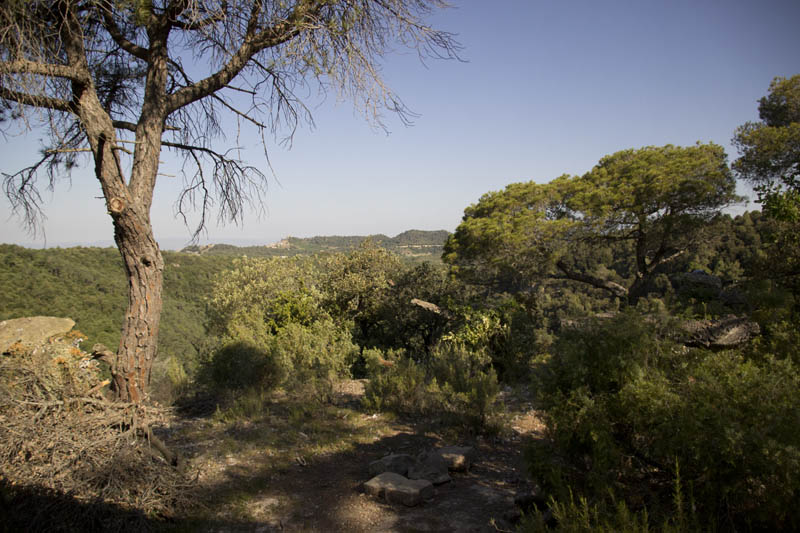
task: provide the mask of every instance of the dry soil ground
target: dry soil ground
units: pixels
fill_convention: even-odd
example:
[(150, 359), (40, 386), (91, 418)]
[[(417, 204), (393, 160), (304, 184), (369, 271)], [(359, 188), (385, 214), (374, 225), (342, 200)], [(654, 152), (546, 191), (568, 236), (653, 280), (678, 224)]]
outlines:
[[(514, 509), (513, 498), (525, 476), (521, 457), (525, 439), (536, 437), (542, 427), (524, 391), (503, 391), (500, 399), (506, 412), (502, 431), (490, 437), (476, 436), (443, 425), (435, 419), (404, 420), (384, 414), (369, 414), (360, 409), (359, 397), (363, 394), (363, 383), (351, 380), (338, 391), (333, 405), (314, 409), (287, 398), (277, 398), (256, 416), (233, 418), (224, 416), (176, 417), (162, 435), (187, 456), (189, 469), (195, 477), (193, 489), (200, 507), (198, 518), (178, 522), (192, 530), (214, 531), (371, 532), (441, 531), (488, 532), (513, 530), (507, 518)], [(444, 445), (473, 445), (476, 458), (469, 472), (452, 474), (453, 481), (436, 487), (434, 498), (412, 508), (379, 502), (363, 493), (362, 484), (369, 479), (368, 464), (389, 453), (414, 453)]]

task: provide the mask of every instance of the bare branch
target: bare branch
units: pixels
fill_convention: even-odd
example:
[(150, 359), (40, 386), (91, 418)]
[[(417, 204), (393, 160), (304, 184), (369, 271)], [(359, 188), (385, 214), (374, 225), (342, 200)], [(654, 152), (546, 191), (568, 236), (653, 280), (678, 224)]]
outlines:
[[(163, 141), (162, 145), (181, 150), (193, 164), (195, 171), (190, 178), (188, 172), (183, 174), (189, 179), (176, 204), (176, 211), (187, 224), (186, 211), (187, 206), (197, 207), (200, 203), (200, 221), (194, 231), (192, 239), (196, 240), (204, 229), (209, 211), (213, 205), (212, 188), (219, 200), (219, 219), (235, 222), (241, 221), (244, 205), (259, 205), (267, 178), (259, 169), (245, 164), (240, 161), (206, 147)], [(205, 174), (203, 158), (212, 160), (213, 168), (208, 178)]]
[(262, 2), (254, 2), (247, 28), (241, 45), (220, 70), (194, 84), (182, 88), (168, 97), (167, 108), (168, 114), (207, 96), (225, 86), (238, 75), (254, 55), (265, 49), (274, 47), (287, 42), (299, 34), (304, 19), (311, 16), (314, 11), (320, 9), (324, 2), (320, 0), (300, 0), (287, 20), (278, 20), (274, 25), (257, 33), (257, 23), (259, 10), (262, 6)]
[(34, 61), (22, 59), (11, 61), (0, 61), (0, 73), (5, 74), (27, 74), (65, 78), (80, 82), (88, 82), (89, 78), (88, 73), (72, 66)]
[(74, 106), (69, 102), (59, 98), (30, 94), (23, 92), (13, 90), (0, 86), (0, 98), (12, 101), (22, 105), (50, 109), (57, 111), (70, 112), (74, 112)]
[(101, 9), (103, 22), (103, 26), (118, 46), (130, 54), (147, 62), (149, 55), (149, 50), (134, 43), (129, 40), (124, 36), (114, 20), (113, 8), (110, 3), (106, 3)]

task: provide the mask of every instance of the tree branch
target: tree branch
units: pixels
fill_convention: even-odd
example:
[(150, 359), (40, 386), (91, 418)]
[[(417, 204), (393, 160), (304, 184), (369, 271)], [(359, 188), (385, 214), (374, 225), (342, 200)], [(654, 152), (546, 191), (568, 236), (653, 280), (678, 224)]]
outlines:
[(324, 1), (318, 0), (305, 0), (298, 3), (288, 18), (280, 21), (260, 32), (257, 32), (257, 24), (260, 2), (255, 2), (242, 44), (221, 69), (200, 81), (180, 89), (167, 97), (167, 114), (208, 96), (225, 86), (238, 75), (254, 55), (263, 50), (287, 42), (299, 34), (303, 21), (311, 16), (324, 5)]
[(110, 7), (101, 8), (103, 19), (103, 26), (118, 46), (130, 54), (142, 60), (147, 61), (149, 57), (150, 51), (146, 48), (140, 46), (127, 39), (122, 33), (113, 18), (113, 14)]
[(212, 204), (212, 196), (201, 159), (204, 156), (208, 157), (215, 163), (210, 178), (220, 200), (219, 219), (241, 220), (243, 206), (247, 203), (252, 204), (261, 199), (266, 178), (260, 170), (206, 147), (166, 141), (162, 141), (162, 145), (184, 151), (194, 164), (196, 170), (192, 179), (181, 193), (177, 203), (177, 211), (186, 221), (184, 204), (196, 205), (196, 194), (200, 195), (201, 210), (201, 220), (194, 232), (193, 238), (196, 239), (205, 226), (208, 211)]
[(560, 276), (558, 275), (551, 276), (555, 279), (567, 279), (588, 284), (600, 289), (605, 290), (620, 298), (627, 298), (629, 290), (616, 282), (596, 277), (585, 273), (576, 272), (569, 269), (563, 260), (559, 260), (556, 265), (559, 270), (564, 274)]
[(75, 112), (74, 107), (71, 102), (58, 98), (39, 95), (34, 95), (20, 91), (13, 90), (0, 86), (0, 98), (18, 103), (24, 105), (49, 109), (66, 112)]
[(30, 74), (43, 76), (64, 78), (83, 83), (88, 82), (90, 78), (87, 72), (78, 69), (73, 66), (33, 61), (22, 59), (11, 61), (4, 61), (0, 62), (0, 73), (7, 74)]

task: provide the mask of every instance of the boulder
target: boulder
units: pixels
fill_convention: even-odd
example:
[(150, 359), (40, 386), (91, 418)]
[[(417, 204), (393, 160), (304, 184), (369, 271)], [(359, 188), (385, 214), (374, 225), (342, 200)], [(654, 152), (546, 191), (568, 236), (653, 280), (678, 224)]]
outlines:
[(390, 454), (369, 464), (369, 472), (370, 476), (375, 476), (384, 472), (390, 472), (405, 476), (408, 474), (409, 469), (415, 462), (414, 458), (407, 454)]
[(11, 345), (17, 342), (33, 345), (42, 343), (51, 337), (69, 332), (74, 327), (75, 322), (68, 318), (38, 316), (14, 319), (10, 319), (0, 322), (0, 353), (5, 353)]
[(417, 506), (422, 500), (431, 498), (434, 492), (433, 485), (429, 481), (420, 479), (412, 480), (398, 474), (391, 472), (384, 472), (364, 483), (364, 489), (367, 494), (378, 499), (383, 498), (389, 503), (400, 503), (407, 506)]
[(759, 325), (745, 317), (739, 317), (731, 315), (715, 320), (695, 320), (684, 322), (683, 328), (688, 337), (684, 341), (686, 345), (722, 349), (731, 348), (745, 343), (760, 333)]
[(437, 449), (438, 452), (445, 461), (450, 471), (466, 472), (469, 470), (474, 452), (472, 447), (448, 446)]
[(437, 450), (421, 452), (416, 458), (415, 463), (409, 468), (408, 477), (413, 480), (425, 479), (436, 485), (452, 481), (448, 473), (448, 464), (442, 456)]

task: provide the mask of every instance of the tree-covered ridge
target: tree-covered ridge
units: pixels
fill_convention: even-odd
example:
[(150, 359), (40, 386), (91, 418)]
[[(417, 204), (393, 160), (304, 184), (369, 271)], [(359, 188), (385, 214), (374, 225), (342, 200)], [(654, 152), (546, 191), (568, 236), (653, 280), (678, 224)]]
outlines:
[(367, 241), (415, 262), (428, 261), (439, 261), (445, 243), (450, 233), (444, 230), (427, 231), (423, 230), (409, 230), (390, 238), (382, 233), (365, 236), (318, 236), (306, 238), (288, 237), (280, 242), (262, 246), (245, 246), (241, 247), (227, 244), (218, 244), (202, 246), (192, 245), (180, 251), (207, 255), (220, 255), (224, 254), (253, 257), (274, 257), (304, 255), (309, 255), (321, 252), (345, 252), (354, 250)]

